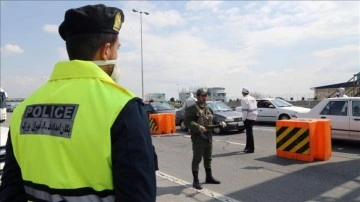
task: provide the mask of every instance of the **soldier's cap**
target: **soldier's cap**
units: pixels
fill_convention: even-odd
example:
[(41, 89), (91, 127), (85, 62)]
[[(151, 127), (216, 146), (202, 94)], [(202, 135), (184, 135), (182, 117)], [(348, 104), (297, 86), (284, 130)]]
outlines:
[(242, 88), (242, 93), (247, 93), (245, 94), (249, 93), (249, 89), (247, 87), (243, 87), (245, 88)]
[(114, 7), (108, 7), (102, 4), (95, 5), (89, 5), (78, 8), (68, 9), (65, 14), (64, 20), (59, 27), (59, 35), (66, 41), (70, 37), (74, 35), (86, 33), (103, 33), (118, 34), (122, 25), (124, 21), (124, 15), (122, 10)]
[(200, 88), (196, 91), (196, 95), (198, 96), (203, 95), (207, 95), (208, 93), (205, 89), (201, 88)]

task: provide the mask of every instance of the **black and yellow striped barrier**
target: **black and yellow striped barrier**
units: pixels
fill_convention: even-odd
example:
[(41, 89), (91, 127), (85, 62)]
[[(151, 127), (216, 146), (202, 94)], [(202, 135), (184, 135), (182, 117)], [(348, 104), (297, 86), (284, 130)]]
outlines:
[(149, 117), (149, 122), (150, 130), (153, 131), (157, 131), (158, 129), (158, 127), (154, 118), (153, 117)]
[(293, 127), (281, 126), (276, 128), (276, 148), (283, 151), (293, 152), (301, 154), (305, 154), (308, 155), (310, 152), (310, 146), (309, 129), (307, 128), (299, 128)]
[(306, 161), (321, 160), (326, 160), (330, 158), (331, 154), (331, 137), (330, 120), (308, 119), (293, 119), (289, 120), (278, 120), (276, 123), (276, 150), (277, 156), (294, 159)]
[(162, 113), (160, 114), (149, 114), (149, 118), (150, 132), (152, 134), (167, 134), (174, 133), (176, 132), (175, 119), (175, 114), (171, 113)]

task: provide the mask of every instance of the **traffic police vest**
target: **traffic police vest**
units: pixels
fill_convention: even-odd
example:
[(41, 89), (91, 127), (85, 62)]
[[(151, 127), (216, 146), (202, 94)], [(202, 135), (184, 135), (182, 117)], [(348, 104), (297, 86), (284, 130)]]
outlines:
[(111, 128), (115, 120), (128, 101), (134, 97), (132, 93), (114, 83), (112, 79), (93, 62), (74, 60), (69, 62), (60, 62), (56, 64), (50, 79), (47, 83), (20, 104), (16, 109), (13, 114), (10, 126), (12, 143), (15, 157), (20, 167), (25, 186), (25, 190), (28, 196), (48, 201), (74, 201), (78, 202), (87, 201), (115, 201), (112, 176), (111, 135)]

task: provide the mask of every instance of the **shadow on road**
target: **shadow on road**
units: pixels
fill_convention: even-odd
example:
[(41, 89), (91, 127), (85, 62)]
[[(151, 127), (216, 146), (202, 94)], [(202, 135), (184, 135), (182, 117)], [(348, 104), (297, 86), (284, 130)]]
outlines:
[(182, 185), (177, 185), (179, 186), (173, 186), (161, 187), (157, 187), (157, 196), (165, 195), (169, 194), (174, 195), (179, 195), (183, 194), (183, 190), (188, 188)]
[(225, 157), (237, 155), (240, 155), (247, 154), (241, 151), (234, 151), (236, 152), (232, 152), (217, 154), (213, 154), (212, 157), (213, 158)]
[(332, 151), (335, 152), (347, 153), (352, 154), (357, 154), (359, 157), (360, 155), (360, 141), (354, 141), (336, 140), (332, 140)]
[[(251, 187), (239, 190), (229, 194), (226, 196), (242, 201), (247, 201), (251, 202), (256, 201), (290, 201), (294, 202), (313, 201), (359, 201), (360, 193), (360, 159), (331, 163), (309, 166), (299, 171), (284, 175), (275, 179), (269, 180)], [(286, 160), (290, 164), (294, 164), (295, 160), (276, 158), (272, 156), (267, 159), (258, 159), (265, 161), (267, 160), (272, 163), (275, 163), (286, 166)], [(255, 169), (254, 172), (264, 172), (265, 169)], [(214, 202), (217, 200), (208, 200)], [(343, 177), (335, 177), (340, 175)]]

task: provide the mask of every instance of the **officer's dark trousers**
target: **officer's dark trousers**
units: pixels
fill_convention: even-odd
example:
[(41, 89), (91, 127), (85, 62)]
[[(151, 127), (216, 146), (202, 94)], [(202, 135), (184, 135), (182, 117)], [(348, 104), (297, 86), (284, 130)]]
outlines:
[(192, 171), (199, 171), (199, 165), (203, 157), (204, 161), (204, 168), (207, 169), (211, 169), (211, 163), (212, 157), (211, 159), (212, 153), (212, 138), (206, 139), (204, 139), (200, 137), (197, 135), (192, 135), (192, 146), (193, 152), (192, 167)]
[(254, 143), (253, 130), (253, 126), (255, 122), (254, 120), (250, 120), (246, 119), (244, 122), (244, 124), (246, 131), (246, 137), (247, 135), (246, 141), (246, 145), (245, 149), (249, 150), (254, 151), (255, 147), (254, 149)]

